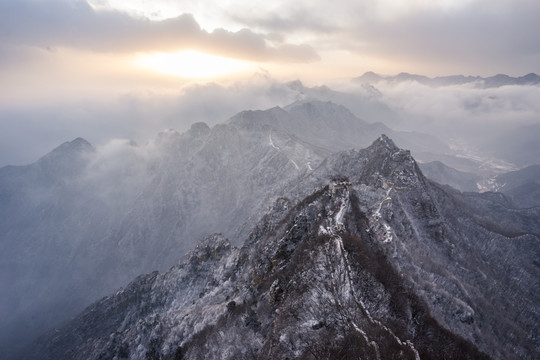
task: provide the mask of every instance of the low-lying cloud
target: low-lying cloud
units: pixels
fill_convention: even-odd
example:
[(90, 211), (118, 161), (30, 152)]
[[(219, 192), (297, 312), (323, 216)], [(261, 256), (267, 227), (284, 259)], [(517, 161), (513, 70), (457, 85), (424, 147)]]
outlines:
[(301, 97), (300, 91), (277, 81), (265, 73), (258, 73), (247, 79), (227, 85), (212, 83), (187, 85), (177, 91), (164, 93), (133, 92), (112, 98), (104, 98), (92, 100), (76, 100), (47, 105), (27, 105), (0, 107), (0, 166), (26, 164), (34, 161), (63, 142), (82, 136), (96, 146), (105, 145), (111, 138), (126, 138), (131, 139), (142, 145), (165, 129), (171, 128), (181, 132), (187, 130), (193, 123), (202, 121), (212, 125), (225, 121), (240, 111), (248, 109), (264, 109), (276, 106), (285, 106)]
[(154, 92), (133, 92), (117, 97), (91, 101), (75, 101), (45, 106), (16, 106), (0, 108), (0, 166), (26, 164), (34, 161), (61, 143), (81, 136), (97, 147), (105, 145), (113, 138), (131, 139), (143, 146), (161, 131), (170, 128), (183, 133), (195, 122), (205, 122), (211, 126), (225, 121), (240, 111), (272, 108), (276, 106), (285, 106), (295, 101), (311, 98), (342, 104), (368, 122), (382, 122), (396, 130), (417, 131), (431, 134), (447, 142), (464, 141), (479, 147), (489, 145), (492, 149), (501, 137), (513, 133), (513, 138), (507, 144), (519, 142), (519, 134), (525, 132), (530, 137), (535, 128), (540, 126), (540, 86), (503, 86), (496, 88), (481, 88), (471, 84), (433, 87), (413, 82), (383, 82), (370, 86), (349, 82), (335, 83), (331, 86), (338, 91), (323, 87), (307, 88), (298, 82), (288, 83), (279, 82), (263, 71), (247, 79), (226, 85), (215, 83), (187, 85), (175, 92), (162, 93)]

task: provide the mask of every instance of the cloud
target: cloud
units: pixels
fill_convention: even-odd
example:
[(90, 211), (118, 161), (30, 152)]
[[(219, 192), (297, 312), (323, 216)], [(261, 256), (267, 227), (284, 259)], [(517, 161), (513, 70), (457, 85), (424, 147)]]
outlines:
[(152, 21), (143, 17), (136, 18), (122, 12), (111, 10), (94, 10), (86, 1), (59, 1), (5, 0), (0, 6), (0, 44), (39, 46), (43, 48), (68, 47), (101, 52), (119, 53), (138, 52), (177, 51), (183, 49), (195, 49), (226, 56), (258, 61), (303, 62), (317, 61), (319, 57), (313, 48), (307, 45), (281, 44), (272, 46), (266, 42), (264, 35), (257, 34), (247, 29), (233, 32), (218, 28), (212, 32), (203, 31), (192, 15), (186, 14), (160, 21)]
[(299, 0), (294, 2), (274, 2), (251, 7), (245, 4), (234, 7), (227, 12), (232, 19), (251, 28), (280, 34), (290, 38), (297, 34), (319, 50), (332, 48), (350, 51), (360, 57), (391, 59), (401, 67), (400, 71), (412, 71), (442, 75), (466, 72), (476, 75), (492, 75), (499, 72), (512, 72), (517, 75), (540, 71), (540, 43), (537, 38), (540, 28), (538, 17), (540, 10), (540, 2), (533, 0), (497, 0), (487, 3), (481, 0), (441, 1), (434, 2), (414, 1), (398, 2), (391, 0), (380, 0), (364, 2), (343, 0), (338, 3), (314, 0), (310, 1)]
[[(326, 34), (340, 30), (340, 22), (334, 23), (335, 16), (330, 17), (326, 16), (329, 13), (319, 6), (311, 4), (311, 7), (305, 7), (297, 3), (293, 8), (289, 8), (285, 5), (274, 11), (264, 12), (259, 8), (257, 11), (250, 12), (243, 9), (234, 12), (228, 10), (227, 15), (231, 20), (249, 27), (262, 29), (284, 34), (291, 31), (299, 31), (306, 30), (313, 33)], [(338, 14), (341, 11), (337, 10)]]
[(349, 35), (355, 40), (348, 48), (358, 53), (375, 53), (385, 57), (392, 57), (405, 63), (417, 62), (426, 67), (435, 65), (440, 69), (448, 69), (447, 73), (466, 71), (480, 71), (485, 74), (511, 71), (519, 75), (532, 71), (537, 71), (540, 58), (540, 45), (534, 34), (540, 33), (540, 24), (535, 14), (540, 13), (540, 3), (527, 0), (512, 1), (502, 0), (488, 3), (476, 1), (452, 10), (437, 8), (409, 13), (389, 21), (373, 18), (360, 19)]
[(23, 104), (0, 107), (0, 167), (6, 165), (19, 165), (31, 163), (60, 144), (78, 137), (83, 137), (97, 147), (108, 143), (110, 139), (117, 138), (133, 139), (139, 144), (143, 145), (161, 131), (170, 128), (182, 132), (188, 130), (192, 123), (203, 121), (211, 126), (225, 121), (240, 111), (248, 109), (266, 109), (277, 105), (284, 106), (298, 99), (300, 92), (274, 79), (266, 73), (258, 73), (247, 79), (226, 85), (214, 83), (185, 85), (180, 89), (173, 92), (151, 92), (145, 91), (126, 93), (120, 96), (99, 98), (91, 100), (65, 99), (53, 104)]
[[(46, 1), (24, 0), (5, 0), (0, 3), (0, 53), (0, 57), (9, 57), (11, 52), (5, 49), (6, 44), (23, 44), (52, 49), (66, 47), (112, 53), (174, 51), (188, 48), (225, 56), (264, 62), (308, 63), (320, 60), (321, 67), (335, 67), (339, 70), (361, 67), (358, 72), (388, 68), (395, 72), (403, 71), (441, 75), (461, 73), (486, 76), (498, 73), (509, 73), (516, 76), (531, 72), (540, 72), (540, 43), (536, 39), (540, 26), (536, 16), (540, 11), (540, 2), (533, 0), (496, 0), (486, 3), (480, 0), (444, 0), (433, 2), (418, 0), (403, 2), (391, 0), (362, 1), (344, 0), (337, 3), (322, 0), (274, 1), (252, 1), (236, 0), (221, 4), (198, 2), (175, 3), (162, 0), (153, 4), (151, 8), (175, 8), (171, 15), (188, 8), (194, 15), (184, 14), (158, 21), (113, 10), (96, 10), (83, 0), (56, 0)], [(205, 21), (219, 25), (212, 32), (200, 26)]]
[(382, 82), (376, 85), (381, 94), (376, 100), (389, 107), (396, 116), (378, 119), (395, 129), (428, 133), (435, 136), (451, 145), (465, 157), (474, 156), (476, 160), (496, 155), (500, 159), (520, 165), (538, 163), (537, 153), (523, 150), (526, 139), (537, 148), (540, 144), (539, 129), (540, 104), (537, 100), (540, 96), (540, 86), (521, 86), (515, 85), (484, 89), (476, 87), (472, 84), (445, 86), (435, 88), (414, 82), (390, 83)]
[(247, 29), (243, 29), (237, 32), (232, 32), (222, 29), (216, 29), (211, 33), (205, 34), (202, 44), (207, 44), (208, 49), (214, 49), (224, 55), (231, 57), (237, 57), (260, 61), (270, 60), (276, 62), (311, 62), (321, 59), (313, 48), (307, 45), (301, 45), (283, 44), (273, 47), (269, 47), (263, 37)]
[[(187, 130), (193, 123), (203, 121), (211, 126), (225, 121), (242, 110), (267, 109), (276, 106), (284, 106), (307, 97), (329, 100), (345, 105), (369, 122), (383, 122), (393, 129), (429, 133), (453, 144), (459, 139), (461, 148), (473, 147), (491, 149), (501, 144), (499, 140), (511, 132), (533, 136), (531, 131), (523, 130), (532, 125), (537, 129), (540, 110), (540, 86), (507, 86), (485, 89), (471, 85), (432, 87), (413, 82), (376, 84), (377, 90), (349, 82), (340, 86), (336, 82), (332, 87), (342, 89), (342, 94), (323, 88), (306, 89), (298, 83), (283, 83), (274, 79), (268, 73), (262, 72), (250, 78), (225, 85), (216, 83), (186, 85), (180, 91), (160, 93), (146, 91), (127, 93), (122, 96), (89, 101), (74, 100), (62, 102), (56, 105), (23, 105), (0, 108), (0, 166), (11, 164), (26, 164), (34, 161), (63, 142), (79, 137), (87, 138), (102, 154), (114, 154), (115, 158), (146, 156), (141, 149), (151, 149), (146, 144), (161, 131), (171, 128), (181, 133)], [(132, 147), (126, 141), (110, 140), (115, 138), (134, 139), (141, 147)], [(505, 140), (507, 146), (519, 144), (519, 137)], [(96, 166), (107, 167), (116, 165), (105, 161), (105, 157)], [(119, 171), (136, 171), (119, 166)], [(367, 117), (365, 109), (370, 109)]]

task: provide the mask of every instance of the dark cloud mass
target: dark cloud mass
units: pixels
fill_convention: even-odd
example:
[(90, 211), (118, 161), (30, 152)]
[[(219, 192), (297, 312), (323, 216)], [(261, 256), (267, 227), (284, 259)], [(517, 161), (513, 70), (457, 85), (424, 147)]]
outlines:
[(142, 17), (136, 18), (118, 11), (97, 11), (84, 1), (34, 1), (24, 0), (20, 1), (6, 0), (0, 6), (0, 43), (36, 46), (44, 48), (57, 47), (70, 47), (101, 52), (123, 53), (133, 52), (174, 51), (190, 48), (247, 60), (265, 61), (276, 60), (294, 62), (308, 62), (318, 60), (318, 56), (314, 49), (307, 45), (282, 44), (277, 46), (271, 46), (265, 41), (264, 36), (245, 29), (235, 32), (219, 29), (209, 32), (202, 29), (191, 14), (183, 14), (177, 17), (160, 21), (152, 21)]

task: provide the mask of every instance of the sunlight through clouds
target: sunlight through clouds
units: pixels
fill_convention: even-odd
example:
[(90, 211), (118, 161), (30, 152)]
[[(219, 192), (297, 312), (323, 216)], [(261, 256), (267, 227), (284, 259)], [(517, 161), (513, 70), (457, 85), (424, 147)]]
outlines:
[(193, 79), (201, 79), (232, 76), (244, 73), (248, 73), (256, 71), (257, 67), (252, 63), (245, 61), (222, 57), (191, 50), (171, 53), (165, 53), (161, 52), (150, 54), (139, 54), (135, 56), (134, 63), (137, 67), (161, 74)]

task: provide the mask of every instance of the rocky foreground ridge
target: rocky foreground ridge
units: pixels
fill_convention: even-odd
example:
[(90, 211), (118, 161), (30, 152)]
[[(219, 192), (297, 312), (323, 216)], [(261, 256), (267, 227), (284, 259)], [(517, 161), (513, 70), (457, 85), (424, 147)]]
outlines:
[(382, 133), (387, 133), (401, 145), (414, 151), (446, 151), (447, 147), (429, 136), (392, 130), (380, 123), (368, 123), (356, 117), (344, 107), (328, 102), (311, 101), (293, 104), (285, 109), (277, 107), (262, 111), (243, 111), (225, 122), (211, 127), (204, 123), (196, 123), (184, 133), (166, 129), (146, 144), (140, 146), (131, 141), (117, 139), (104, 146), (95, 148), (81, 137), (65, 143), (30, 165), (0, 167), (0, 294), (0, 351), (3, 359), (17, 359), (17, 348), (25, 348), (39, 335), (76, 315), (93, 302), (123, 286), (137, 275), (155, 270), (166, 271), (208, 234), (219, 232), (228, 237), (233, 245), (239, 246), (276, 198), (284, 195), (296, 202), (313, 191), (309, 187), (288, 191), (286, 187), (309, 174), (329, 155), (340, 150), (367, 147)]
[(384, 135), (365, 150), (340, 152), (327, 158), (309, 174), (288, 186), (289, 197), (279, 198), (253, 229), (241, 248), (235, 247), (222, 235), (216, 234), (205, 238), (175, 266), (165, 273), (155, 272), (137, 277), (131, 284), (93, 304), (71, 321), (40, 339), (29, 357), (43, 359), (331, 359), (534, 359), (539, 353), (539, 238), (538, 209), (517, 210), (509, 208), (498, 198), (477, 194), (464, 195), (426, 180), (408, 151), (399, 149)]

